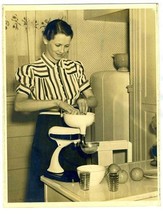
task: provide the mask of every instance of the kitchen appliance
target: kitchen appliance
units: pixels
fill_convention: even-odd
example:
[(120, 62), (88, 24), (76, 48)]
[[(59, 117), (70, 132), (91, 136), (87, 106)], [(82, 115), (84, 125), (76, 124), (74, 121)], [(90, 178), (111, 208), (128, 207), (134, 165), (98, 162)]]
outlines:
[(129, 85), (129, 72), (117, 72), (114, 70), (104, 71), (96, 72), (91, 75), (91, 84), (94, 94), (98, 101), (98, 105), (95, 109), (96, 120), (95, 127), (95, 136), (94, 140), (96, 141), (125, 140), (129, 140), (129, 94), (127, 90), (127, 86)]
[(90, 112), (86, 113), (88, 114), (82, 115), (73, 115), (64, 113), (63, 116), (65, 123), (70, 127), (65, 127), (55, 126), (49, 129), (49, 137), (56, 142), (57, 142), (58, 146), (54, 152), (53, 153), (51, 160), (50, 165), (45, 174), (46, 177), (57, 180), (69, 182), (75, 182), (79, 181), (79, 178), (77, 174), (77, 171), (67, 171), (62, 168), (59, 162), (59, 156), (60, 152), (64, 147), (70, 145), (68, 144), (74, 143), (78, 146), (81, 146), (81, 148), (86, 154), (90, 154), (95, 152), (96, 150), (97, 152), (98, 143), (94, 142), (95, 143), (88, 143), (85, 141), (86, 129), (89, 126), (94, 122), (95, 118), (95, 114)]
[[(128, 91), (129, 81), (129, 72), (118, 72), (115, 70), (108, 70), (96, 72), (91, 75), (91, 86), (94, 94), (98, 102), (98, 106), (95, 108), (96, 122), (94, 126), (94, 141), (100, 141), (129, 140), (129, 95)], [(117, 163), (123, 163), (125, 159), (125, 152), (114, 152), (114, 161)]]

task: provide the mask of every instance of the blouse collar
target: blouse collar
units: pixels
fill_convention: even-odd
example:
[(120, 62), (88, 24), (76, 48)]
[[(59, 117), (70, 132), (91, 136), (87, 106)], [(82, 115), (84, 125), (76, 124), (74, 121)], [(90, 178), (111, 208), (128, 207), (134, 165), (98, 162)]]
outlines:
[(41, 55), (43, 61), (46, 62), (44, 63), (51, 67), (54, 67), (55, 65), (55, 63), (54, 63), (46, 57), (45, 53), (42, 53), (42, 57)]
[[(70, 62), (72, 63), (72, 61), (64, 58), (60, 59), (59, 61), (55, 63), (50, 60), (46, 57), (45, 53), (42, 53), (42, 58), (45, 63), (51, 67), (54, 68), (55, 65), (62, 67), (63, 69), (67, 69), (66, 68), (70, 66), (68, 65)], [(66, 63), (68, 62), (68, 64)]]

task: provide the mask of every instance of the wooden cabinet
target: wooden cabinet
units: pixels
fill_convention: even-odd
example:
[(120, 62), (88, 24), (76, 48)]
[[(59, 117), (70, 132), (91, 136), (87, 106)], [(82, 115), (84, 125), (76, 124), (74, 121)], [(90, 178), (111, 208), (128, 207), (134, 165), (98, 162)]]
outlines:
[(30, 153), (32, 145), (33, 137), (35, 126), (36, 114), (23, 115), (23, 114), (16, 112), (14, 112), (14, 98), (12, 97), (7, 97), (7, 143), (6, 147), (7, 157), (7, 166), (6, 164), (7, 170), (7, 181), (8, 181), (5, 191), (9, 190), (6, 192), (7, 198), (7, 202), (23, 202), (25, 198), (26, 188), (28, 176), (29, 164)]
[(134, 155), (133, 153), (134, 160), (142, 160), (150, 158), (150, 149), (154, 143), (156, 145), (156, 135), (151, 132), (150, 127), (151, 122), (156, 113), (157, 105), (157, 89), (156, 78), (158, 70), (157, 63), (156, 34), (157, 31), (156, 26), (157, 21), (156, 18), (156, 7), (149, 9), (131, 9), (130, 12), (130, 76), (130, 83), (132, 86), (132, 90), (130, 94), (130, 141), (133, 142), (133, 147)]
[(95, 20), (102, 21), (119, 22), (128, 22), (129, 20), (129, 10), (127, 9), (120, 10), (120, 9), (99, 9), (94, 10), (85, 10), (84, 13), (84, 19), (87, 20)]

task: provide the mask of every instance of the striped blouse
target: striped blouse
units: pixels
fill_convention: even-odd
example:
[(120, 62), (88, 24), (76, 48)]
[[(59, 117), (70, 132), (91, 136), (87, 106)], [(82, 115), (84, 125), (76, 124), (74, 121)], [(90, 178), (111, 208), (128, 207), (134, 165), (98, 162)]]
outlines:
[(90, 88), (90, 84), (86, 77), (84, 73), (84, 69), (81, 63), (77, 61), (73, 61), (66, 59), (61, 59), (55, 64), (48, 59), (43, 52), (43, 54), (38, 60), (31, 64), (21, 66), (16, 73), (16, 79), (19, 83), (18, 87), (16, 88), (16, 92), (26, 94), (33, 99), (38, 100), (49, 100), (58, 99), (66, 102), (72, 105), (75, 104), (76, 99), (78, 99), (81, 93), (86, 89)]

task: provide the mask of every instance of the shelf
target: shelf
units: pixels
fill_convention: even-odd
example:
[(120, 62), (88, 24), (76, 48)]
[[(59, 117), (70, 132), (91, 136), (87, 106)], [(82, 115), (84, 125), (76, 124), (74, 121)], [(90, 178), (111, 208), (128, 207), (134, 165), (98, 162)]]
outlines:
[(100, 10), (85, 10), (84, 13), (84, 19), (87, 20), (105, 21), (114, 22), (127, 22), (128, 24), (129, 20), (129, 10), (127, 9), (120, 10), (118, 9), (110, 9), (104, 10), (98, 9)]

